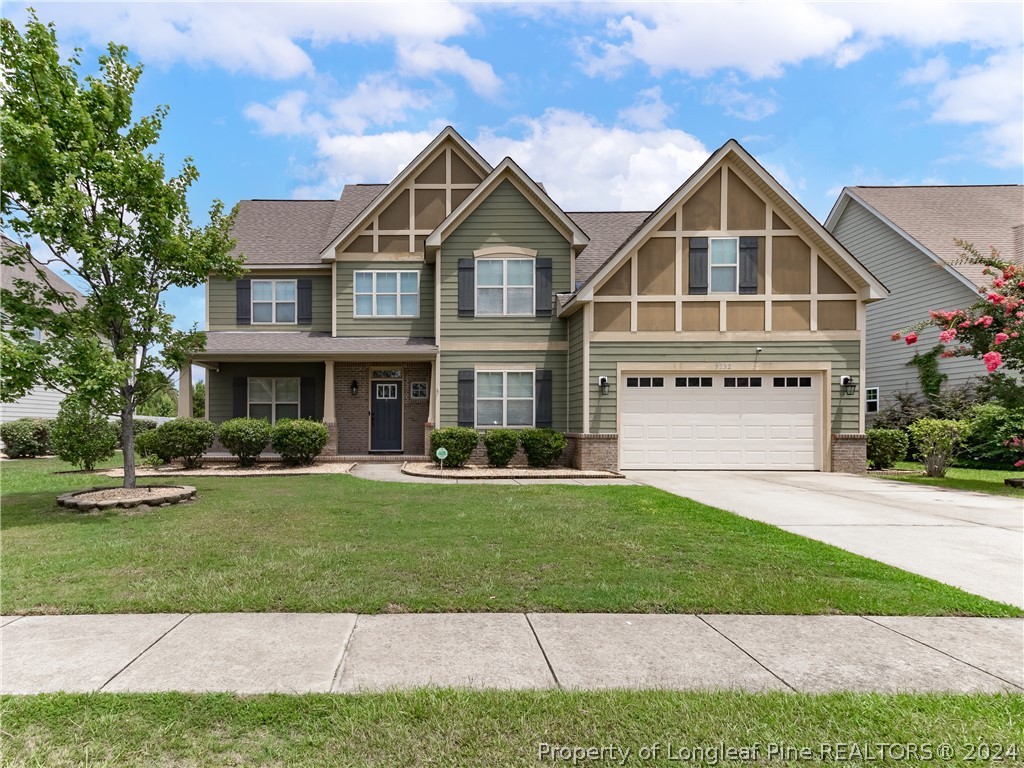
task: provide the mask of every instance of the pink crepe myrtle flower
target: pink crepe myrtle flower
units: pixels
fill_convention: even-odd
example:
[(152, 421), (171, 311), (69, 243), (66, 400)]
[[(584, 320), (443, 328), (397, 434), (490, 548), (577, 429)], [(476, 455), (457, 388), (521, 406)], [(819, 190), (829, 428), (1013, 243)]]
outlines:
[(951, 358), (955, 357), (955, 353), (951, 350), (945, 350), (938, 356), (941, 358)]
[(1008, 340), (1010, 337), (1007, 333), (1000, 332), (995, 335), (994, 342), (995, 345), (1001, 344)]
[(894, 341), (900, 340), (901, 336), (901, 332), (894, 332), (891, 337), (891, 340)]
[(956, 329), (947, 329), (939, 334), (939, 338), (942, 343), (947, 343), (955, 338), (957, 333)]
[(993, 351), (983, 354), (983, 360), (989, 373), (993, 372), (1002, 365), (1003, 362), (1001, 353)]
[(993, 286), (999, 288), (1003, 287), (1005, 284), (1005, 280), (1001, 278), (998, 278), (993, 281)]
[(987, 299), (993, 303), (998, 304), (1006, 300), (1006, 297), (1000, 294), (993, 292), (988, 292)]
[(980, 317), (974, 321), (974, 326), (982, 326), (986, 328), (990, 327), (993, 321), (993, 317), (986, 315), (981, 317)]
[(905, 341), (907, 345), (911, 345), (917, 342), (918, 338), (917, 334), (913, 332), (909, 332), (905, 337)]

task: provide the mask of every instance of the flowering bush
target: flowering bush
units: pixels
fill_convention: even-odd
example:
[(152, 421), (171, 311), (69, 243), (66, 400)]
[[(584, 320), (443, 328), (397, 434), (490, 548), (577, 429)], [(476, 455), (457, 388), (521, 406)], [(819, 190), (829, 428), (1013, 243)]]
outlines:
[(983, 256), (973, 244), (960, 240), (956, 240), (963, 256), (962, 263), (983, 265), (983, 273), (992, 278), (991, 287), (979, 290), (980, 298), (977, 303), (966, 309), (930, 311), (930, 318), (907, 330), (893, 333), (892, 340), (903, 340), (910, 346), (918, 341), (918, 332), (929, 326), (940, 328), (939, 341), (950, 346), (942, 353), (942, 357), (972, 356), (983, 360), (990, 374), (1002, 367), (1024, 371), (1024, 268), (1003, 259), (994, 247), (989, 256)]

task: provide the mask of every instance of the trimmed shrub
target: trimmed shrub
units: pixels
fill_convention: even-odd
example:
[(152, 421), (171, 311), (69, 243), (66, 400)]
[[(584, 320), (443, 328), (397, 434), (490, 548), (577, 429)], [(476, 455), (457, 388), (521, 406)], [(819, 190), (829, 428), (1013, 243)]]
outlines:
[(520, 431), (520, 441), (526, 455), (529, 466), (534, 467), (548, 467), (561, 456), (567, 444), (564, 434), (548, 428), (543, 429), (531, 428)]
[(218, 432), (213, 424), (203, 419), (187, 418), (179, 418), (161, 424), (152, 434), (158, 435), (159, 450), (173, 458), (181, 458), (186, 469), (194, 469), (202, 466), (202, 456), (212, 445)]
[(435, 463), (439, 463), (436, 457), (437, 449), (443, 447), (448, 451), (448, 455), (444, 461), (445, 466), (455, 468), (464, 466), (469, 460), (480, 439), (475, 429), (463, 427), (446, 427), (432, 430), (430, 437), (430, 446), (431, 458)]
[(519, 435), (516, 430), (504, 428), (487, 430), (484, 434), (483, 441), (486, 449), (489, 465), (496, 467), (506, 467), (510, 462), (517, 452), (519, 441)]
[(1019, 456), (1019, 450), (1010, 443), (1016, 437), (1024, 437), (1024, 408), (1008, 408), (1001, 405), (991, 403), (975, 406), (970, 413), (970, 433), (964, 442), (963, 450), (957, 461), (957, 465), (978, 468), (1003, 469), (1012, 469)]
[(917, 449), (919, 458), (925, 464), (926, 474), (931, 477), (943, 477), (955, 458), (970, 430), (969, 422), (965, 421), (930, 419), (919, 419), (908, 427)]
[(893, 467), (896, 462), (903, 460), (907, 453), (909, 441), (906, 433), (898, 429), (871, 428), (866, 431), (867, 445), (867, 458), (870, 466), (875, 469), (887, 469)]
[(271, 445), (281, 456), (284, 463), (291, 466), (311, 464), (324, 449), (329, 438), (328, 428), (322, 423), (306, 419), (284, 419), (279, 421), (271, 428)]
[(85, 470), (93, 470), (97, 462), (113, 456), (118, 444), (118, 435), (117, 426), (102, 413), (75, 397), (68, 397), (62, 403), (50, 433), (51, 441), (54, 451), (61, 460), (74, 464)]
[(160, 465), (170, 463), (174, 457), (170, 452), (168, 445), (157, 427), (157, 429), (145, 431), (136, 435), (134, 445), (136, 453), (152, 465)]
[(237, 418), (221, 423), (219, 430), (219, 438), (221, 443), (230, 453), (238, 458), (239, 465), (243, 467), (253, 466), (260, 454), (269, 444), (271, 436), (271, 426), (266, 420), (249, 418)]
[(17, 420), (0, 424), (0, 438), (4, 445), (4, 452), (11, 458), (18, 458), (42, 456), (50, 453), (50, 431), (52, 424), (52, 420), (42, 419), (23, 418)]

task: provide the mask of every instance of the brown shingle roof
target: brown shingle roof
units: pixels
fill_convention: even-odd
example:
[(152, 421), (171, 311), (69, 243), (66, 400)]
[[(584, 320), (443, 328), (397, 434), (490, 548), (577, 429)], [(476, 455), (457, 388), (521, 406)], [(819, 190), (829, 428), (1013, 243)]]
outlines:
[[(30, 256), (31, 262), (44, 271), (50, 286), (61, 293), (72, 296), (80, 308), (85, 302), (85, 297), (64, 278), (34, 258)], [(0, 283), (4, 289), (15, 290), (14, 279), (23, 279), (41, 285), (42, 281), (35, 269), (27, 269), (23, 266), (19, 267), (4, 265), (0, 266)], [(5, 235), (0, 235), (0, 249), (7, 250), (12, 246), (18, 245)]]
[(356, 185), (346, 185), (343, 191), (319, 249), (321, 251), (326, 247), (362, 213), (379, 194), (387, 188), (388, 184), (360, 184)]
[(577, 258), (576, 265), (576, 283), (584, 283), (622, 245), (650, 215), (650, 212), (625, 211), (627, 212), (579, 212), (566, 214), (589, 236), (590, 241)]
[(960, 259), (960, 250), (953, 241), (957, 238), (971, 242), (986, 256), (990, 245), (997, 248), (1004, 259), (1024, 263), (1024, 255), (1015, 242), (1014, 228), (1024, 222), (1024, 185), (994, 185), (990, 186), (941, 186), (853, 187), (847, 188), (852, 194), (879, 212), (904, 232), (980, 288), (989, 282), (979, 265), (954, 263)]
[(381, 337), (332, 337), (330, 333), (291, 331), (215, 331), (207, 333), (207, 344), (204, 352), (197, 355), (197, 359), (211, 359), (219, 355), (279, 354), (287, 355), (376, 354), (388, 355), (407, 354), (431, 355), (438, 351), (433, 338)]

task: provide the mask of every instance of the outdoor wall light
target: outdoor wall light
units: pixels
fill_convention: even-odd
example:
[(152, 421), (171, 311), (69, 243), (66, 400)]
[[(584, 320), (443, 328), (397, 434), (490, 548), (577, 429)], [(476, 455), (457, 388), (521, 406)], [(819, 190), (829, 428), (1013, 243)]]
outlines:
[(857, 387), (856, 381), (850, 376), (845, 375), (840, 378), (840, 385), (844, 395), (852, 395), (856, 393)]
[(610, 387), (608, 377), (604, 376), (599, 376), (598, 383), (599, 391), (602, 396), (608, 394)]
[(351, 392), (352, 396), (357, 396), (359, 387), (358, 380), (353, 379), (351, 383)]

